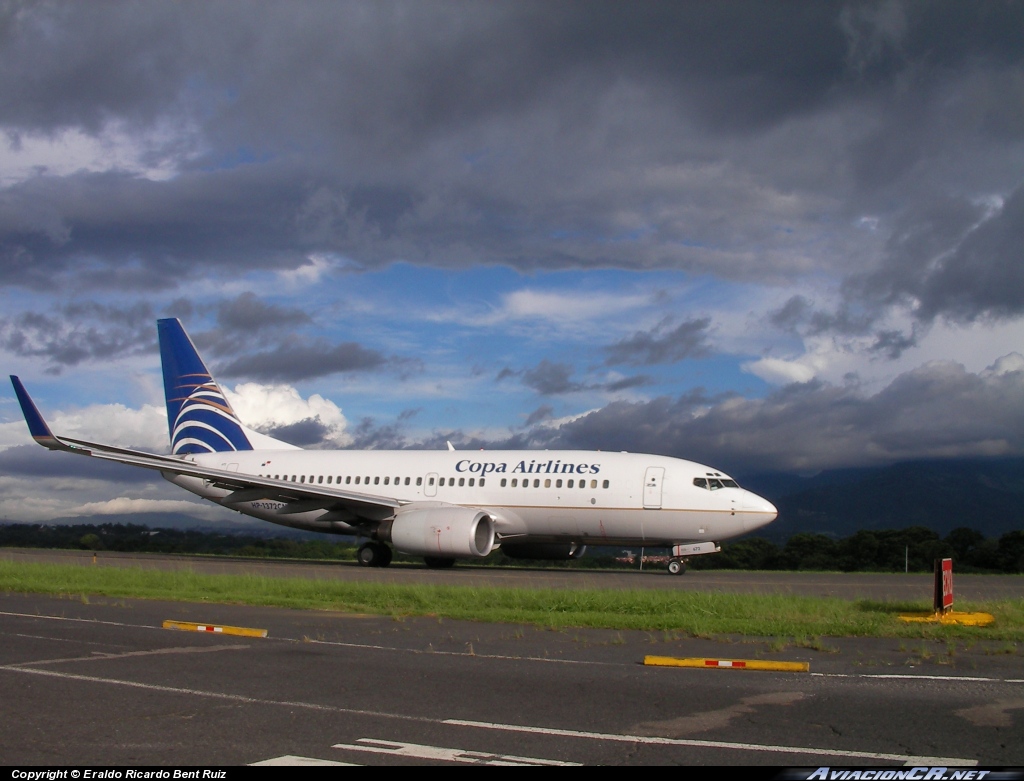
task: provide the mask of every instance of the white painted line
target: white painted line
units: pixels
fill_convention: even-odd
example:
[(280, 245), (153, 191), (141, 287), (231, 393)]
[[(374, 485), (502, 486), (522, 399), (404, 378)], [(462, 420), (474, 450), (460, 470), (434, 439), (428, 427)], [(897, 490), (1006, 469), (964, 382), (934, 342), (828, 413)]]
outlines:
[(906, 755), (756, 744), (690, 740), (602, 733), (450, 719), (442, 720), (433, 718), (348, 708), (297, 701), (280, 701), (246, 696), (83, 675), (8, 665), (0, 665), (0, 671), (129, 687), (143, 690), (263, 705), (274, 705), (318, 711), (433, 724), (438, 724), (525, 733), (635, 743), (688, 746), (820, 756), (848, 757), (858, 759), (877, 759), (924, 765), (975, 766), (977, 761), (958, 758), (929, 758)]
[(154, 626), (134, 624), (83, 618), (74, 618), (59, 616), (52, 616), (37, 614), (30, 614), (0, 611), (0, 616), (22, 617), (26, 618), (87, 623), (95, 624), (134, 628), (159, 628)]
[(484, 765), (521, 766), (581, 766), (577, 763), (520, 756), (485, 753), (455, 748), (440, 747), (366, 738), (360, 738), (356, 744), (334, 744), (332, 748), (354, 751), (358, 751), (398, 756), (417, 759), (447, 761), (451, 762)]
[(289, 755), (283, 756), (248, 764), (251, 766), (277, 766), (300, 767), (325, 766), (358, 766), (351, 763)]
[(452, 719), (441, 722), (450, 725), (532, 734), (657, 745), (700, 747), (820, 756), (895, 761), (909, 765), (942, 764), (950, 766), (976, 766), (978, 761), (961, 758), (944, 758), (832, 749), (740, 743), (717, 741), (679, 739), (661, 737), (579, 731)]
[(109, 660), (157, 655), (206, 653), (235, 650), (247, 650), (252, 646), (246, 645), (219, 645), (217, 646), (196, 646), (172, 647), (143, 651), (134, 651), (118, 653), (110, 653), (94, 652), (89, 656), (50, 659), (13, 663), (9, 666), (15, 667), (34, 666), (84, 661), (90, 661)]
[(1005, 679), (988, 677), (968, 676), (942, 675), (910, 674), (871, 674), (811, 673), (812, 677), (848, 678), (857, 679), (892, 679), (908, 681), (921, 680), (955, 682), (1015, 683), (1024, 683), (1024, 679)]

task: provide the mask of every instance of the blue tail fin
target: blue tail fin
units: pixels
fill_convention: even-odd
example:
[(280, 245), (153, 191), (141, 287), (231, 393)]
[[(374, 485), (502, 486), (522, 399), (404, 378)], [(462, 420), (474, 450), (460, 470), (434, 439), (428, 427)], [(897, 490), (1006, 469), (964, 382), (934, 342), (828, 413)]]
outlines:
[(184, 454), (248, 450), (253, 450), (240, 422), (220, 388), (207, 369), (181, 324), (176, 318), (158, 320), (158, 330), (172, 454)]

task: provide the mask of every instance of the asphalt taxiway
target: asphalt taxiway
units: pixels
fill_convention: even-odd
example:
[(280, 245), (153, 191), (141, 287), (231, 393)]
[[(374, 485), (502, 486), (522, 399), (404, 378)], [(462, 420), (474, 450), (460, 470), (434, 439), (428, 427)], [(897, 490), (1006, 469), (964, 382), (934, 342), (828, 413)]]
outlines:
[[(458, 763), (563, 764), (763, 764), (779, 766), (939, 764), (1024, 765), (1024, 670), (1019, 649), (1009, 643), (937, 643), (888, 639), (832, 639), (801, 644), (736, 638), (700, 639), (666, 633), (544, 629), (421, 618), (405, 619), (227, 605), (0, 594), (0, 697), (4, 714), (0, 753), (8, 765), (227, 765), (261, 763), (441, 764)], [(641, 660), (648, 655), (807, 660), (809, 674), (645, 667)], [(168, 620), (268, 629), (266, 639), (162, 629)], [(646, 579), (678, 583), (688, 579), (650, 574)]]

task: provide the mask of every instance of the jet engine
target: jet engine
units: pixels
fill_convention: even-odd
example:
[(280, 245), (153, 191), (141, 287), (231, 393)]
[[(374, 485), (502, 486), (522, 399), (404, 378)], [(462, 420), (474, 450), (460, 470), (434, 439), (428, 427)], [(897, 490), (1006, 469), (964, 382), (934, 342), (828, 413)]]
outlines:
[(495, 546), (495, 532), (493, 519), (486, 512), (472, 508), (450, 505), (424, 506), (420, 504), (401, 509), (390, 523), (390, 530), (379, 529), (378, 537), (389, 537), (396, 550), (407, 554), (435, 558), (482, 558), (491, 553)]
[(568, 560), (581, 558), (585, 554), (586, 546), (578, 543), (537, 543), (515, 544), (504, 543), (501, 547), (502, 552), (511, 559), (556, 560)]

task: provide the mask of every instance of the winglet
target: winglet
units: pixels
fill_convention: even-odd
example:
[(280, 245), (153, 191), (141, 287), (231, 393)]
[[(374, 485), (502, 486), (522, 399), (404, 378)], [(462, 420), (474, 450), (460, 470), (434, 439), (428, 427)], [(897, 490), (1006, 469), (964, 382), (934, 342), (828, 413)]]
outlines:
[(36, 442), (50, 449), (62, 450), (70, 448), (55, 437), (44, 420), (18, 377), (11, 374), (10, 378), (32, 437)]

